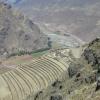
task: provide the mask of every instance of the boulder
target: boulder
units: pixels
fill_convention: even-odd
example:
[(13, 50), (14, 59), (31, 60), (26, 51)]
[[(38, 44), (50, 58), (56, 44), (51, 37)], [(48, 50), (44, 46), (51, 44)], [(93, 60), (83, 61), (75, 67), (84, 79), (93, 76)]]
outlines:
[(52, 96), (51, 95), (50, 100), (63, 100), (62, 96), (60, 95), (54, 95), (56, 96)]
[(97, 84), (96, 88), (95, 92), (96, 91), (100, 90), (100, 76), (97, 80)]
[(83, 66), (80, 64), (71, 63), (69, 66), (68, 71), (69, 77), (71, 78), (79, 72), (79, 69)]

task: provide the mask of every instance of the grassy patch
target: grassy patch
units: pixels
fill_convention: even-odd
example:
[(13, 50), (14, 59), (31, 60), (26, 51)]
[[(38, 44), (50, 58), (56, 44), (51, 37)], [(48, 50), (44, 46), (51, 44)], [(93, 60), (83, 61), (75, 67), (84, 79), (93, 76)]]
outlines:
[(32, 52), (32, 56), (35, 57), (39, 57), (43, 55), (48, 52), (49, 49), (50, 51), (50, 48), (44, 48), (46, 49), (42, 49), (35, 51)]
[(42, 48), (44, 49), (39, 49), (35, 51), (30, 52), (24, 51), (20, 51), (16, 53), (11, 53), (13, 54), (8, 55), (8, 58), (16, 56), (20, 56), (28, 54), (29, 55), (33, 55), (34, 57), (37, 56), (35, 57), (40, 56), (44, 54), (49, 50), (51, 49), (49, 48)]
[(32, 53), (32, 56), (35, 57), (39, 57), (43, 55), (49, 51), (47, 50), (48, 51), (44, 51), (36, 53)]

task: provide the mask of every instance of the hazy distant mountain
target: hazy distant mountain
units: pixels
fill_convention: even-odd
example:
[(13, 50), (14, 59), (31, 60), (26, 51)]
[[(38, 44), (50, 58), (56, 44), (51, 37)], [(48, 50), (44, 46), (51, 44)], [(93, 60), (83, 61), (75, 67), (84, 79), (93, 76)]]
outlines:
[(89, 5), (99, 2), (99, 0), (7, 0), (10, 1), (14, 1), (12, 2), (21, 1), (22, 6), (23, 5), (27, 4), (28, 5), (34, 5), (36, 7), (37, 6), (41, 6), (42, 8), (48, 6), (52, 5), (52, 6), (56, 4), (60, 6), (64, 5), (62, 6), (69, 6), (67, 5), (72, 6), (80, 6)]
[(51, 28), (52, 25), (54, 29), (58, 27), (58, 31), (59, 30), (62, 28), (67, 32), (75, 35), (86, 41), (90, 41), (90, 40), (95, 38), (96, 37), (100, 36), (100, 0), (22, 0), (19, 4), (15, 5), (18, 8), (23, 11), (26, 15), (30, 17), (34, 20), (39, 23), (45, 24), (49, 24), (49, 27), (46, 28)]
[(4, 2), (10, 4), (16, 4), (22, 1), (23, 0), (0, 0), (0, 2)]

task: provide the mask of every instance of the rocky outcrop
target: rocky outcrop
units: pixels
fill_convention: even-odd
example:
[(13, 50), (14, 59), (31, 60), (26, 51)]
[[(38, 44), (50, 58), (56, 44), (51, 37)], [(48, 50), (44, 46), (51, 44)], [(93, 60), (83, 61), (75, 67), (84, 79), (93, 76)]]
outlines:
[(63, 100), (62, 96), (58, 95), (54, 95), (56, 96), (52, 96), (51, 95), (50, 100)]
[(70, 63), (68, 70), (69, 77), (71, 77), (71, 78), (76, 75), (79, 71), (79, 69), (83, 67), (81, 64), (74, 63)]
[[(96, 98), (100, 95), (100, 64), (99, 66), (100, 58), (99, 60), (100, 54), (100, 40), (98, 39), (96, 39), (89, 44), (88, 44), (83, 53), (81, 57), (79, 58), (77, 58), (70, 62), (69, 65), (67, 72), (65, 72), (65, 74), (60, 77), (63, 77), (59, 79), (59, 78), (50, 86), (46, 89), (42, 96), (43, 98), (43, 100), (100, 100)], [(41, 100), (40, 98), (39, 100)]]
[(94, 91), (96, 91), (100, 90), (100, 76), (97, 81), (97, 83), (96, 90)]
[(88, 63), (92, 65), (94, 69), (99, 69), (100, 65), (100, 38), (96, 38), (95, 40), (91, 42), (85, 50), (83, 54), (84, 58), (86, 59)]

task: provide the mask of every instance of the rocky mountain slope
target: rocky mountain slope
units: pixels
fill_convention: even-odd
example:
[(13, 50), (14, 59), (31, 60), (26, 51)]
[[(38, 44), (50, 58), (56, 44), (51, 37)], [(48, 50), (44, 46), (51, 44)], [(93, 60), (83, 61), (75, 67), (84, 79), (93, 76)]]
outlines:
[[(69, 62), (69, 66), (67, 71), (64, 72), (62, 76), (55, 81), (52, 85), (48, 86), (48, 88), (47, 89), (37, 93), (35, 99), (33, 100), (100, 100), (100, 38), (97, 38), (89, 44), (88, 44), (81, 48), (83, 48), (79, 57), (75, 58), (75, 56), (73, 55), (73, 59), (75, 59), (70, 61), (72, 62)], [(61, 51), (57, 51), (58, 59), (57, 56), (54, 58), (60, 60)], [(74, 51), (76, 55), (75, 49), (71, 49), (73, 50), (69, 53), (74, 54), (73, 51)], [(78, 47), (77, 51), (79, 49)], [(62, 55), (62, 56), (66, 57), (63, 55)], [(72, 57), (71, 55), (70, 57)], [(62, 59), (64, 59), (63, 57)], [(79, 54), (79, 51), (78, 52)], [(68, 58), (67, 59), (68, 61)]]
[(5, 3), (0, 3), (0, 55), (5, 55), (20, 51), (22, 50), (23, 51), (31, 51), (47, 47), (48, 40), (46, 36), (42, 33), (36, 24), (31, 20), (26, 17), (22, 14), (20, 14), (22, 13), (15, 10), (16, 11), (14, 11), (11, 6)]
[(2, 66), (0, 69), (0, 99), (11, 100), (100, 100), (100, 38), (96, 38), (95, 40), (90, 43), (83, 46), (74, 48), (54, 49), (50, 50), (46, 53), (43, 55), (36, 58), (27, 58), (28, 62), (24, 60), (24, 63), (20, 63), (19, 65), (6, 66)]
[[(31, 51), (48, 47), (48, 41), (51, 38), (50, 42), (55, 41), (60, 44), (65, 44), (67, 48), (55, 48), (50, 50), (43, 55), (36, 58), (31, 57), (23, 59), (23, 63), (11, 65), (7, 65), (3, 66), (3, 63), (0, 62), (1, 65), (0, 70), (0, 99), (5, 100), (100, 100), (100, 38), (96, 38), (91, 42), (82, 46), (79, 46), (82, 41), (77, 41), (77, 38), (70, 36), (70, 34), (59, 34), (59, 31), (54, 31), (57, 33), (49, 34), (49, 39), (41, 31), (35, 23), (31, 20), (26, 17), (16, 10), (14, 12), (10, 5), (1, 2), (0, 7), (0, 56), (6, 56), (13, 53), (21, 51)], [(49, 22), (51, 26), (55, 28), (57, 24), (58, 27), (60, 22), (62, 22), (66, 25), (62, 28), (66, 28), (65, 26), (68, 25), (66, 30), (70, 33), (75, 34), (84, 39), (86, 38), (86, 41), (100, 35), (98, 31), (99, 31), (100, 22), (99, 21), (99, 11), (98, 6), (94, 6), (99, 4), (99, 0), (91, 0), (91, 2), (88, 0), (77, 0), (74, 2), (75, 0), (50, 0), (43, 3), (46, 0), (33, 0), (35, 3), (34, 7), (41, 7), (37, 9), (33, 8), (34, 11), (39, 11), (39, 15), (45, 14), (53, 14), (47, 18), (47, 20), (45, 16), (40, 17), (40, 22), (42, 17), (43, 17), (44, 24)], [(68, 9), (64, 5), (68, 4)], [(64, 20), (58, 20), (64, 17)], [(55, 22), (56, 24), (53, 23), (54, 26), (50, 22)], [(24, 57), (22, 56), (17, 59), (21, 60), (19, 59)], [(59, 10), (59, 6), (63, 8)], [(38, 5), (38, 2), (43, 5)], [(45, 12), (40, 14), (40, 11)], [(68, 22), (65, 22), (66, 17)], [(94, 16), (95, 10), (97, 11)], [(39, 9), (43, 6), (43, 9)], [(66, 8), (68, 13), (66, 13)], [(27, 7), (27, 2), (26, 5)], [(14, 61), (13, 57), (12, 58)]]

